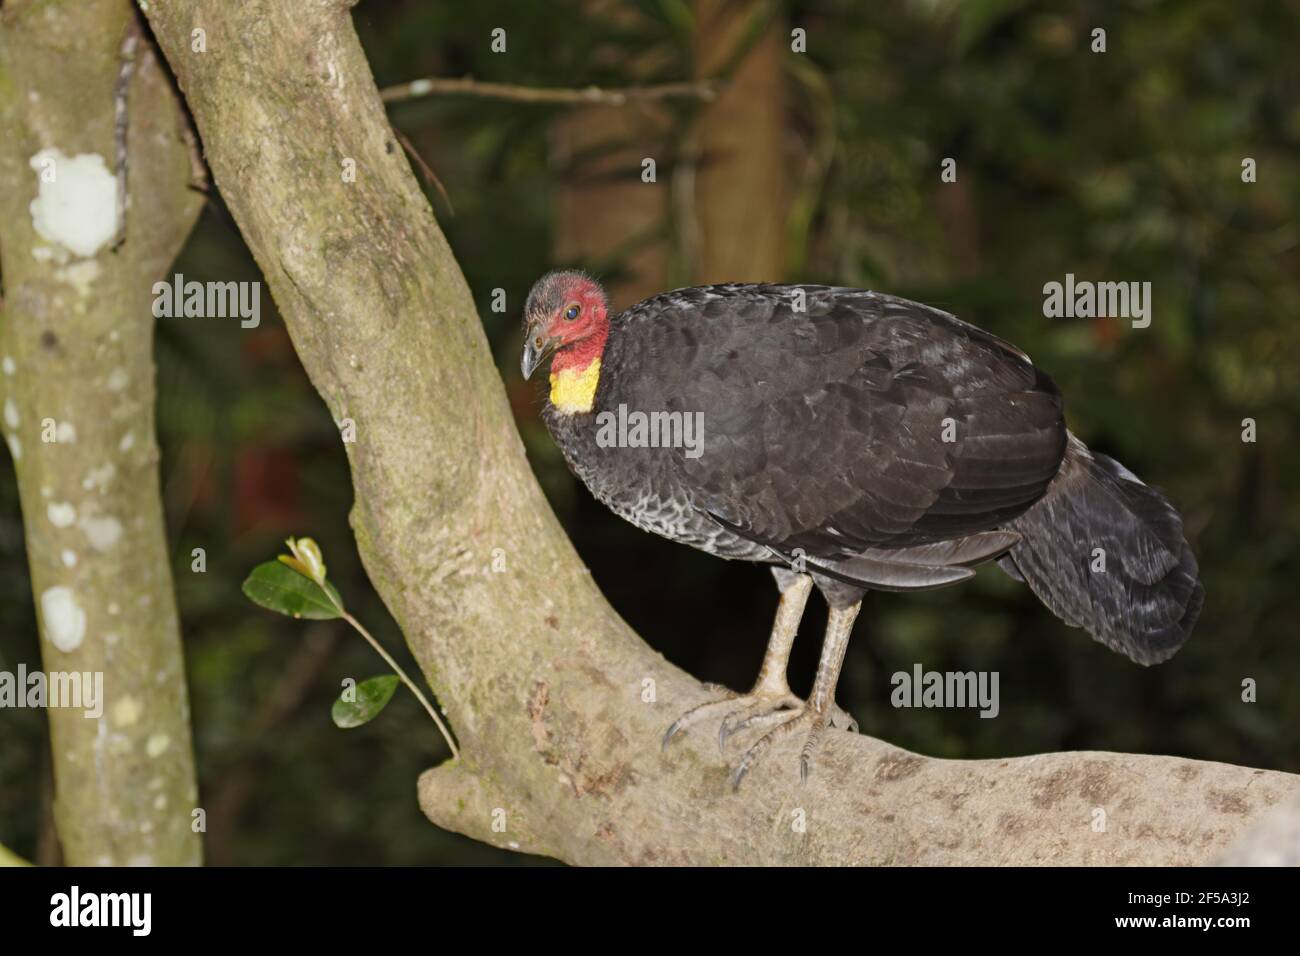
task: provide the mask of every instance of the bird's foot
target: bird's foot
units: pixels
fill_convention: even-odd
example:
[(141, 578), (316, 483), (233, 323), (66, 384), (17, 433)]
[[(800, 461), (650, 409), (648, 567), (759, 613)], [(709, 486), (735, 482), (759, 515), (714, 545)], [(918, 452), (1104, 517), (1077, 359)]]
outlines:
[(854, 734), (859, 733), (859, 725), (856, 719), (837, 705), (832, 703), (828, 715), (828, 726)]
[[(724, 717), (719, 728), (719, 747), (724, 747), (728, 739), (740, 732), (782, 723), (796, 717), (808, 706), (804, 700), (788, 692), (771, 696), (749, 706), (735, 710)], [(854, 733), (858, 732), (857, 720), (833, 702), (826, 712), (826, 726)]]
[(752, 722), (765, 715), (785, 713), (793, 713), (804, 704), (785, 687), (757, 687), (746, 695), (726, 691), (722, 697), (704, 703), (685, 712), (668, 728), (662, 741), (664, 749), (676, 737), (695, 724), (721, 714), (723, 718), (719, 731), (719, 748), (723, 746), (728, 738), (738, 727), (733, 725), (733, 718), (740, 717), (746, 718), (744, 726), (749, 726)]
[[(831, 712), (818, 710), (808, 703), (800, 701), (798, 708), (781, 712), (773, 718), (783, 721), (763, 736), (745, 752), (732, 774), (731, 781), (733, 792), (738, 790), (744, 778), (761, 757), (777, 742), (798, 730), (806, 730), (807, 734), (800, 756), (800, 778), (802, 783), (806, 783), (811, 767), (813, 756), (820, 744), (822, 735), (827, 726), (833, 726)], [(756, 720), (753, 725), (765, 726), (772, 721), (765, 719), (760, 722)], [(837, 707), (833, 709), (843, 714)]]
[(771, 746), (797, 729), (806, 729), (808, 734), (800, 758), (800, 779), (805, 783), (823, 732), (828, 727), (856, 733), (859, 727), (853, 717), (833, 703), (821, 712), (785, 688), (757, 688), (746, 694), (728, 693), (722, 698), (704, 703), (686, 712), (670, 726), (663, 739), (664, 748), (679, 734), (700, 721), (722, 714), (718, 738), (721, 749), (732, 736), (745, 731), (773, 727), (745, 752), (731, 777), (733, 791), (738, 790), (742, 780), (759, 759)]
[(788, 691), (778, 694), (772, 694), (755, 698), (746, 705), (740, 705), (724, 716), (719, 727), (718, 742), (720, 749), (724, 749), (728, 740), (738, 733), (754, 729), (759, 729), (781, 723), (798, 715), (805, 706), (805, 702)]
[(776, 742), (798, 729), (807, 729), (807, 736), (800, 755), (800, 781), (805, 784), (811, 771), (813, 758), (820, 744), (823, 732), (827, 727), (858, 733), (858, 724), (852, 716), (832, 702), (825, 710), (820, 711), (807, 702), (797, 699), (795, 708), (740, 719), (729, 726), (727, 719), (723, 723), (723, 731), (729, 734), (744, 729), (778, 723), (776, 727), (763, 736), (745, 752), (731, 777), (733, 791), (738, 791), (742, 780), (763, 754)]

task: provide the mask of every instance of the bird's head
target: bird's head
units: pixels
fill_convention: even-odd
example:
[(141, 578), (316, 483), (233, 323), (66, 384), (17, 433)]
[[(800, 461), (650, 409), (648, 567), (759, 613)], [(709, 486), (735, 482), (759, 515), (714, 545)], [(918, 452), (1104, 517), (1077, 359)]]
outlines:
[(552, 404), (562, 411), (590, 411), (598, 378), (600, 362), (609, 332), (608, 303), (604, 290), (596, 280), (578, 271), (552, 271), (536, 282), (528, 295), (524, 310), (525, 340), (521, 364), (522, 375), (526, 380), (546, 358), (553, 355), (550, 378)]

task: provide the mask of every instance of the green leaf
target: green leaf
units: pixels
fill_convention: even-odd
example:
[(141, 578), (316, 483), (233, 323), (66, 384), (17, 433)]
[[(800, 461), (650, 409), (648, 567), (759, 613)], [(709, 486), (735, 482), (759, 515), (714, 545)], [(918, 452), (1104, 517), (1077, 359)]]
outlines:
[(394, 694), (399, 678), (395, 675), (384, 675), (365, 680), (354, 688), (356, 701), (346, 701), (342, 696), (334, 702), (331, 711), (333, 722), (340, 728), (347, 729), (360, 726), (370, 721), (384, 709)]
[(242, 592), (256, 604), (289, 616), (317, 620), (333, 619), (341, 616), (342, 601), (332, 584), (326, 581), (324, 589), (317, 583), (278, 561), (270, 561), (257, 566), (243, 583)]

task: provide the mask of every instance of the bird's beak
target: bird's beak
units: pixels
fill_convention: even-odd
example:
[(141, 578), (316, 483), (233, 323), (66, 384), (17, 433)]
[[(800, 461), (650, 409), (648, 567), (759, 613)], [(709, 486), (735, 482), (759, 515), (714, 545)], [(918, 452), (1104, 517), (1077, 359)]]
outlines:
[(559, 343), (558, 339), (547, 335), (538, 327), (530, 327), (526, 339), (521, 362), (521, 370), (524, 380), (529, 379), (537, 367), (554, 352)]

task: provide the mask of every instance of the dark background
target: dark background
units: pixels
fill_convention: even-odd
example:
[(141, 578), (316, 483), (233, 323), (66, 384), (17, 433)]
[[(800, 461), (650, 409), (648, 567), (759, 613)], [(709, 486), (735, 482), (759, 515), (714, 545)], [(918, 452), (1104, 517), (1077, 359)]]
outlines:
[[(755, 29), (807, 29), (808, 53), (782, 56), (781, 155), (758, 146), (741, 162), (779, 162), (792, 171), (782, 197), (788, 224), (783, 267), (768, 277), (878, 288), (945, 308), (1023, 347), (1063, 388), (1072, 430), (1168, 493), (1182, 513), (1207, 586), (1205, 611), (1188, 645), (1169, 663), (1145, 670), (1058, 623), (1025, 588), (989, 568), (967, 585), (921, 595), (869, 595), (848, 656), (838, 698), (868, 732), (924, 754), (975, 759), (1067, 749), (1146, 751), (1300, 772), (1300, 638), (1298, 458), (1300, 117), (1297, 3), (1149, 2), (816, 2), (756, 5)], [(298, 363), (266, 292), (261, 328), (242, 331), (235, 320), (161, 319), (157, 334), (161, 468), (184, 634), (209, 862), (231, 864), (528, 863), (434, 828), (416, 808), (415, 776), (446, 753), (430, 722), (405, 691), (370, 725), (343, 733), (328, 712), (343, 677), (381, 672), (371, 650), (339, 623), (300, 623), (256, 609), (238, 591), (243, 577), (293, 533), (315, 536), (351, 609), (413, 669), (399, 634), (360, 569), (346, 520), (352, 492), (338, 432)], [(747, 688), (760, 661), (777, 596), (766, 571), (717, 560), (637, 531), (603, 510), (568, 474), (537, 416), (541, 393), (518, 376), (520, 306), (532, 281), (551, 265), (586, 265), (627, 288), (662, 289), (697, 279), (675, 211), (624, 246), (576, 256), (629, 212), (556, 156), (557, 128), (574, 120), (572, 108), (436, 96), (393, 105), (390, 116), (443, 182), (455, 211), (430, 187), (434, 208), (472, 287), (539, 479), (607, 597), (645, 639), (699, 678)], [(354, 13), (380, 87), (432, 74), (541, 86), (629, 85), (690, 78), (704, 44), (688, 2), (435, 3), (368, 0)], [(55, 862), (44, 714), (0, 710), (0, 841), (27, 859)], [(16, 489), (9, 466), (0, 470), (0, 669), (40, 661)], [(1001, 715), (986, 721), (973, 710), (893, 710), (889, 675), (919, 662), (929, 670), (989, 670), (1001, 673)], [(1042, 286), (1070, 272), (1082, 278), (1153, 282), (1155, 319), (1145, 331), (1115, 319), (1044, 319)], [(209, 206), (174, 270), (199, 281), (261, 278), (219, 202)], [(658, 156), (660, 189), (673, 189), (706, 108), (689, 98), (655, 107), (655, 153), (629, 133), (630, 154)], [(794, 653), (791, 682), (801, 694), (810, 685), (825, 608), (813, 600)], [(589, 199), (580, 216), (555, 214), (561, 191)], [(939, 162), (958, 159), (958, 183), (940, 185)], [(492, 28), (508, 30), (508, 55), (489, 52)], [(1107, 53), (1090, 53), (1090, 30), (1107, 29)], [(190, 572), (191, 548), (207, 549), (207, 573)], [(1257, 160), (1258, 182), (1241, 182), (1241, 160)], [(1243, 679), (1258, 681), (1258, 703), (1241, 701)], [(1245, 417), (1257, 421), (1258, 443), (1241, 442)], [(506, 290), (507, 312), (490, 311), (492, 289)], [(639, 164), (612, 174), (636, 182)]]

